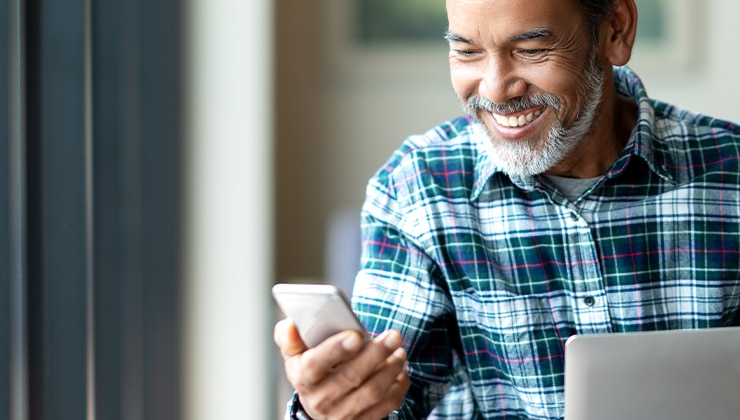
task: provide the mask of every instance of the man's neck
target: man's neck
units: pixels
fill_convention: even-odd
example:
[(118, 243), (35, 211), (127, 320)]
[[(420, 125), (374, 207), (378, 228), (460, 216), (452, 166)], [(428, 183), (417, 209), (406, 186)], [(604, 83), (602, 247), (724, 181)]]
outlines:
[[(638, 113), (638, 107), (632, 98), (621, 95), (612, 87), (604, 93), (609, 96), (602, 103), (591, 133), (560, 163), (546, 172), (550, 175), (572, 178), (593, 178), (602, 175), (617, 158), (624, 148), (637, 121)], [(614, 86), (610, 76), (608, 82), (610, 86)]]

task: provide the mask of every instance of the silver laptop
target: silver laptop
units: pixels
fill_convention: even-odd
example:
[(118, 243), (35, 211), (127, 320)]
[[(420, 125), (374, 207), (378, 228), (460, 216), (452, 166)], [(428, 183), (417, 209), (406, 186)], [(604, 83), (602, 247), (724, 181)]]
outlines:
[(565, 354), (565, 420), (647, 419), (652, 420), (706, 420), (740, 419), (740, 327), (599, 335), (576, 335), (567, 339)]

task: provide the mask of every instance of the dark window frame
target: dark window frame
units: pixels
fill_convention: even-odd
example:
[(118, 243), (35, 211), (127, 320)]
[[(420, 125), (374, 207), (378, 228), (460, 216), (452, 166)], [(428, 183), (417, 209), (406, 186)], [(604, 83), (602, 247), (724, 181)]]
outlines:
[(182, 4), (176, 0), (114, 0), (100, 3), (87, 0), (11, 0), (0, 3), (0, 21), (9, 23), (0, 38), (0, 55), (5, 63), (0, 73), (0, 131), (0, 164), (9, 169), (0, 176), (0, 238), (0, 267), (7, 267), (0, 290), (0, 338), (0, 372), (0, 412), (11, 413), (11, 420), (64, 419), (142, 419), (179, 418), (180, 349), (180, 248), (181, 154)]

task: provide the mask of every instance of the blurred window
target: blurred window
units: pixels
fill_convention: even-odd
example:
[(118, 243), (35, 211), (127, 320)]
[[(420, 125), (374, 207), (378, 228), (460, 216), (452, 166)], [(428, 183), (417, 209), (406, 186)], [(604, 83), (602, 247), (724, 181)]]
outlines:
[(415, 42), (442, 41), (444, 32), (447, 26), (447, 21), (444, 1), (440, 0), (353, 0), (357, 3), (355, 9), (356, 29), (355, 40), (361, 44), (378, 44), (400, 42)]

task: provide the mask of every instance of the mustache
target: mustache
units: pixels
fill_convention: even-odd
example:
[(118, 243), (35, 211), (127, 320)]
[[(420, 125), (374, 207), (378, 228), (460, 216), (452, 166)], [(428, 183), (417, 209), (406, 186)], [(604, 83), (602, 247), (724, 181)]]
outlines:
[(464, 104), (464, 108), (469, 114), (474, 115), (483, 110), (501, 115), (505, 115), (520, 112), (538, 106), (548, 106), (559, 112), (562, 106), (561, 102), (554, 95), (542, 93), (513, 98), (503, 103), (496, 103), (484, 97), (475, 95), (471, 95)]

